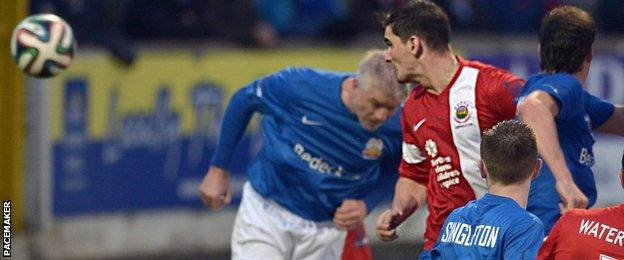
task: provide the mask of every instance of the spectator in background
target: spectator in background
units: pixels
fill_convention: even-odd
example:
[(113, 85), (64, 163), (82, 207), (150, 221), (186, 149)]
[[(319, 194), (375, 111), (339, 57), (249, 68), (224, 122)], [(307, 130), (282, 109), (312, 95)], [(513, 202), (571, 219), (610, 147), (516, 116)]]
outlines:
[[(577, 209), (571, 210), (564, 214), (557, 222), (543, 244), (539, 252), (538, 259), (624, 259), (624, 203), (612, 207), (592, 209)], [(624, 188), (624, 153), (621, 162), (620, 178), (622, 187)]]
[(72, 28), (79, 45), (83, 42), (102, 46), (109, 50), (112, 56), (124, 64), (131, 65), (135, 58), (135, 50), (132, 42), (126, 34), (120, 29), (125, 17), (126, 1), (104, 0), (99, 1), (79, 0), (33, 0), (31, 7), (33, 13), (53, 13), (63, 18)]
[(624, 33), (624, 1), (620, 0), (602, 0), (598, 7), (597, 16), (599, 25), (607, 32), (617, 32)]
[(267, 33), (271, 33), (276, 37), (325, 37), (331, 35), (330, 31), (338, 25), (345, 23), (349, 16), (349, 6), (345, 0), (254, 0), (255, 7), (261, 19), (259, 26)]
[(475, 15), (474, 13), (475, 22), (473, 28), (477, 30), (487, 30), (499, 32), (517, 32), (536, 31), (539, 26), (539, 22), (541, 17), (544, 4), (542, 0), (490, 0), (475, 0)]
[(259, 42), (255, 36), (256, 25), (259, 20), (251, 0), (231, 1), (178, 0), (174, 1), (129, 0), (128, 7), (128, 18), (125, 25), (128, 32), (133, 38), (149, 40), (151, 39), (166, 40), (209, 39), (216, 39), (234, 42), (244, 45), (253, 45)]

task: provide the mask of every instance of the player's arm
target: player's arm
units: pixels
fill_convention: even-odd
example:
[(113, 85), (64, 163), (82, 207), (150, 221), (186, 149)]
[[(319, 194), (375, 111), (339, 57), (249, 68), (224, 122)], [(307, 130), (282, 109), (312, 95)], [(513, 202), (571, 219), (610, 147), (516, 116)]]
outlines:
[(510, 228), (509, 232), (505, 234), (506, 238), (503, 240), (504, 244), (499, 246), (503, 246), (504, 255), (503, 259), (536, 259), (539, 250), (544, 238), (544, 228), (542, 224), (538, 219), (534, 219), (534, 220), (525, 224), (517, 224)]
[(288, 74), (284, 72), (280, 72), (255, 81), (236, 92), (230, 100), (224, 116), (218, 141), (211, 163), (211, 165), (199, 188), (200, 194), (204, 204), (214, 210), (218, 210), (231, 202), (231, 192), (228, 167), (235, 149), (242, 137), (252, 117), (255, 112), (266, 113), (270, 113), (269, 105), (286, 105), (291, 98), (289, 88), (287, 88), (285, 82)]
[(600, 132), (624, 136), (624, 105), (616, 105), (613, 113), (606, 122), (596, 129), (596, 130)]
[(494, 85), (499, 87), (490, 87), (486, 100), (490, 100), (487, 104), (488, 111), (494, 118), (496, 122), (515, 118), (517, 106), (516, 105), (515, 100), (521, 91), (525, 83), (525, 81), (511, 74), (507, 73), (495, 78), (486, 78), (484, 74), (482, 81), (492, 81)]
[(376, 228), (377, 236), (383, 241), (391, 241), (399, 237), (395, 229), (416, 211), (419, 205), (424, 205), (426, 194), (426, 187), (423, 185), (407, 177), (400, 177), (396, 184), (395, 195), (393, 200), (392, 207), (380, 215), (377, 221)]
[(256, 103), (253, 97), (253, 83), (252, 86), (248, 86), (235, 93), (229, 102), (228, 106), (224, 115), (221, 130), (210, 168), (204, 178), (199, 188), (200, 194), (204, 204), (214, 210), (218, 210), (231, 202), (231, 191), (230, 187), (228, 166), (235, 149), (243, 135), (248, 125), (251, 118), (256, 110)]
[(382, 173), (376, 184), (364, 198), (360, 200), (358, 199), (349, 199), (343, 201), (340, 207), (338, 207), (334, 215), (333, 221), (337, 228), (348, 230), (358, 227), (362, 222), (368, 213), (373, 210), (375, 206), (385, 199), (392, 197), (393, 191), (393, 187), (397, 179), (397, 173)]
[(589, 116), (592, 129), (600, 132), (624, 136), (624, 105), (614, 105), (603, 99), (594, 96), (584, 91), (583, 94), (583, 103), (588, 116)]
[(400, 177), (395, 186), (395, 190), (392, 207), (380, 215), (377, 221), (376, 230), (377, 236), (383, 241), (391, 241), (397, 238), (396, 228), (416, 210), (419, 205), (423, 205), (426, 197), (426, 184), (428, 180), (429, 169), (425, 162), (426, 158), (416, 144), (416, 139), (411, 126), (408, 112), (407, 114), (409, 104), (406, 104), (402, 111), (401, 122), (403, 141), (401, 145), (401, 158), (399, 168)]
[(536, 136), (539, 151), (541, 156), (547, 164), (556, 180), (556, 188), (561, 197), (565, 209), (578, 208), (586, 208), (588, 203), (587, 197), (581, 192), (572, 179), (570, 171), (566, 164), (563, 153), (560, 147), (557, 130), (555, 122), (555, 118), (559, 112), (559, 106), (556, 100), (548, 93), (540, 90), (537, 90), (528, 95), (518, 106), (517, 112), (522, 121), (526, 122), (533, 130)]

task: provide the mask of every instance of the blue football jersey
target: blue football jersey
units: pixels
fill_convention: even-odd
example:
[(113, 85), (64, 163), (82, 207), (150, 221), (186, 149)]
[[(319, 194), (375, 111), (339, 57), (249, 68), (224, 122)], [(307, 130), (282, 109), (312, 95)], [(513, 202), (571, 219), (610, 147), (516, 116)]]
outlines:
[(306, 219), (317, 221), (331, 220), (337, 207), (346, 199), (363, 199), (369, 211), (383, 198), (392, 196), (394, 184), (398, 177), (397, 170), (401, 154), (401, 139), (400, 110), (384, 124), (373, 132), (363, 129), (355, 115), (351, 113), (343, 103), (340, 96), (342, 81), (353, 75), (306, 68), (289, 68), (255, 81), (237, 92), (232, 98), (226, 111), (220, 136), (212, 164), (226, 169), (230, 161), (234, 147), (242, 135), (253, 113), (258, 112), (263, 115), (261, 125), (263, 136), (263, 145), (247, 170), (249, 180), (254, 189), (263, 196), (276, 202), (290, 211)]
[(523, 209), (517, 202), (512, 199), (488, 193), (479, 200), (472, 201), (462, 207), (455, 209), (446, 219), (431, 255), (432, 259), (535, 259), (544, 237), (544, 227), (537, 217)]
[[(577, 78), (565, 73), (551, 74), (540, 73), (533, 76), (527, 81), (523, 90), (518, 98), (519, 102), (532, 92), (540, 90), (550, 94), (557, 102), (559, 106), (559, 112), (555, 118), (559, 141), (567, 165), (577, 186), (589, 198), (589, 207), (595, 203), (597, 196), (595, 181), (591, 168), (594, 164), (594, 157), (592, 148), (594, 141), (591, 130), (600, 126), (613, 114), (615, 106), (586, 92)], [(559, 217), (559, 208), (560, 198), (555, 189), (555, 180), (547, 164), (544, 164), (539, 175), (532, 183), (527, 210), (538, 216), (544, 223), (547, 233)]]

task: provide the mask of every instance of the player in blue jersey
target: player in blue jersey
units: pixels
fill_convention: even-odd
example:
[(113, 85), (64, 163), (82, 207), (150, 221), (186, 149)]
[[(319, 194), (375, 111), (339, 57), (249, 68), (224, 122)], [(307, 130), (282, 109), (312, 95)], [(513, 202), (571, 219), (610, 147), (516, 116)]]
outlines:
[(548, 233), (563, 211), (573, 208), (584, 208), (592, 206), (596, 200), (597, 194), (594, 178), (591, 167), (594, 163), (592, 130), (613, 134), (624, 135), (624, 106), (616, 106), (590, 94), (583, 89), (589, 70), (593, 55), (593, 46), (596, 30), (595, 22), (588, 13), (576, 7), (564, 6), (554, 9), (544, 17), (539, 31), (540, 59), (542, 72), (530, 77), (519, 97), (517, 112), (520, 118), (533, 128), (537, 137), (539, 152), (545, 163), (541, 173), (532, 185), (527, 209), (541, 219)]
[(395, 67), (385, 61), (383, 51), (369, 52), (360, 65), (357, 74), (345, 74), (307, 68), (289, 68), (259, 79), (238, 91), (231, 99), (225, 115), (217, 147), (209, 170), (200, 187), (202, 198), (209, 208), (217, 210), (230, 202), (231, 194), (227, 171), (235, 146), (240, 139), (252, 115), (256, 112), (262, 114), (263, 145), (247, 171), (249, 181), (245, 184), (242, 201), (234, 225), (232, 239), (232, 258), (238, 259), (340, 259), (347, 230), (358, 227), (366, 215), (381, 200), (392, 195), (401, 153), (401, 132), (399, 107), (405, 91), (397, 81)]
[(529, 191), (532, 179), (539, 174), (540, 168), (542, 163), (538, 156), (537, 144), (532, 129), (526, 124), (521, 122), (508, 120), (499, 123), (491, 129), (487, 130), (483, 135), (480, 147), (481, 158), (479, 165), (481, 176), (485, 178), (488, 185), (488, 192), (480, 199), (470, 202), (464, 206), (454, 210), (446, 219), (431, 255), (433, 259), (535, 259), (544, 237), (544, 227), (538, 218), (525, 210)]

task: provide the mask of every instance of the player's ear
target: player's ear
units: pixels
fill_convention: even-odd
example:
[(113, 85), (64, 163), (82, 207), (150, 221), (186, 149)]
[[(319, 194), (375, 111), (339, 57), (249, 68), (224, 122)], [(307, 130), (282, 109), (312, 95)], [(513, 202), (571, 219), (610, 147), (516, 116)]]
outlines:
[(354, 89), (358, 88), (359, 84), (359, 82), (357, 78), (358, 77), (353, 77), (353, 82), (352, 80), (353, 84), (353, 89)]
[(534, 167), (532, 174), (531, 179), (535, 179), (539, 174), (543, 164), (543, 160), (538, 158)]
[(588, 64), (590, 64), (592, 62), (594, 53), (594, 50), (593, 45), (590, 52), (585, 58), (585, 62)]
[(420, 38), (414, 35), (413, 35), (408, 39), (409, 43), (409, 46), (411, 54), (417, 59), (420, 59), (421, 55), (422, 57), (423, 49), (423, 43)]
[(482, 178), (487, 178), (487, 168), (483, 160), (479, 160), (478, 163), (478, 167), (480, 171), (480, 174)]

